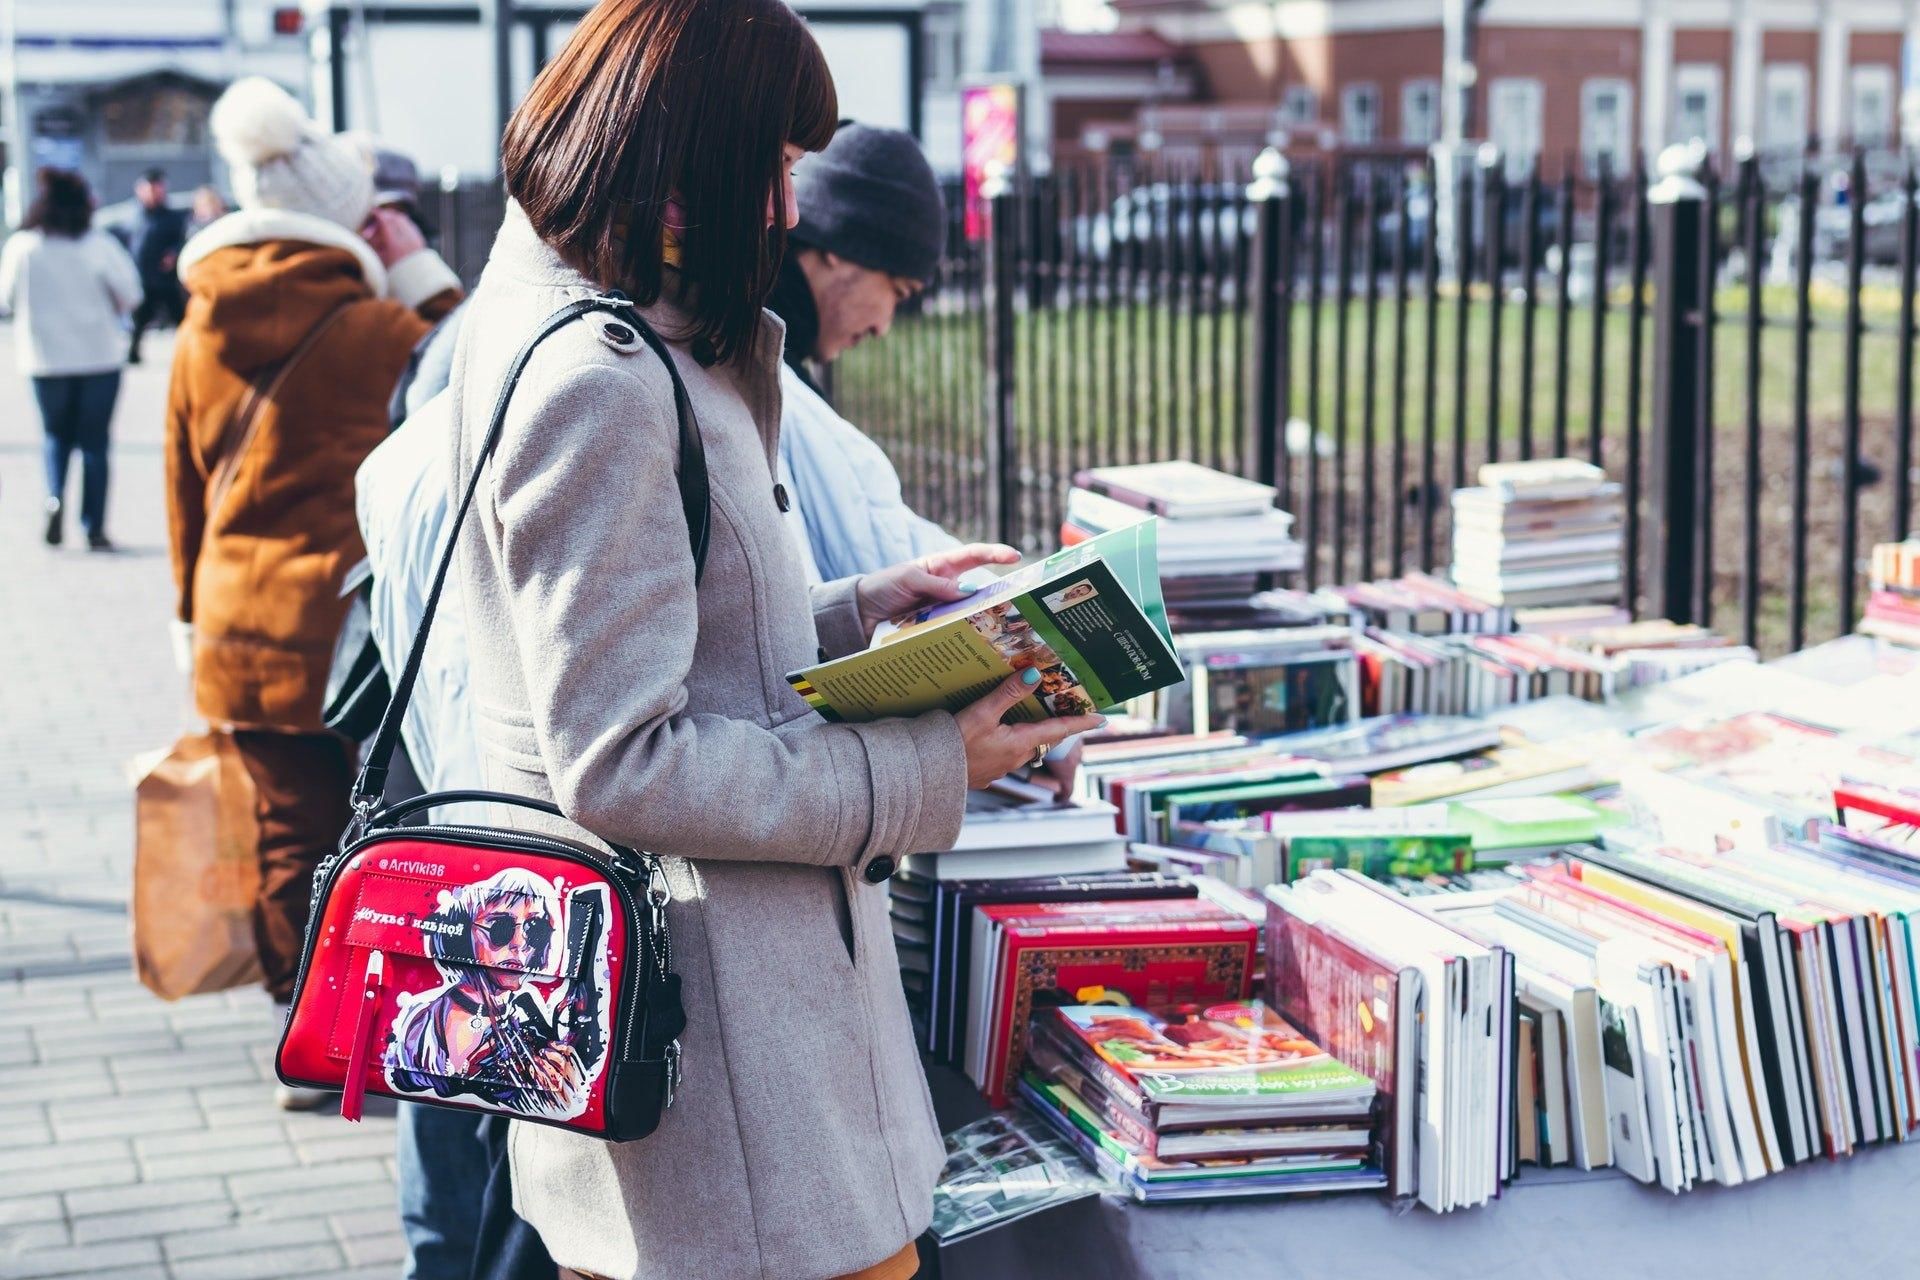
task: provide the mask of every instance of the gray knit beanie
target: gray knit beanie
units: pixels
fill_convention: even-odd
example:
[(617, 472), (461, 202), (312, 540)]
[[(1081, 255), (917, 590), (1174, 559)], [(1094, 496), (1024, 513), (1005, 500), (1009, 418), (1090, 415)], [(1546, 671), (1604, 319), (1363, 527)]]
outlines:
[(830, 252), (870, 269), (923, 282), (931, 281), (946, 243), (945, 201), (935, 175), (915, 139), (905, 132), (845, 121), (823, 152), (803, 159), (793, 171), (799, 218), (791, 238), (795, 243)]

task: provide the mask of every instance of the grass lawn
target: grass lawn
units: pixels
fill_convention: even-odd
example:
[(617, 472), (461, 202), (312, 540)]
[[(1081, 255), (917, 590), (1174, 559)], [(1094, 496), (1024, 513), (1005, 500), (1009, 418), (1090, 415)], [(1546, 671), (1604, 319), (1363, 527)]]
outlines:
[[(1576, 305), (1565, 319), (1566, 378), (1556, 377), (1561, 319), (1549, 300), (1536, 309), (1530, 350), (1519, 303), (1500, 307), (1497, 367), (1492, 363), (1494, 308), (1483, 287), (1466, 301), (1445, 295), (1434, 310), (1430, 361), (1426, 301), (1415, 296), (1403, 314), (1383, 295), (1369, 327), (1364, 298), (1353, 298), (1342, 325), (1330, 295), (1319, 308), (1297, 302), (1292, 327), (1290, 416), (1313, 426), (1319, 466), (1297, 455), (1282, 482), (1303, 530), (1318, 549), (1319, 581), (1392, 571), (1397, 507), (1402, 566), (1420, 561), (1420, 478), (1430, 455), (1436, 484), (1435, 558), (1446, 562), (1445, 491), (1488, 457), (1517, 458), (1529, 432), (1534, 457), (1566, 450), (1587, 457), (1597, 422), (1601, 460), (1617, 478), (1627, 469), (1631, 338), (1625, 290), (1616, 290), (1603, 320), (1596, 362), (1592, 306)], [(1251, 322), (1232, 309), (1095, 304), (1017, 315), (1012, 384), (1019, 467), (1016, 526), (1029, 550), (1052, 544), (1068, 477), (1076, 466), (1178, 456), (1236, 469), (1250, 469)], [(1722, 290), (1713, 353), (1713, 546), (1715, 624), (1737, 633), (1747, 527), (1743, 504), (1748, 473), (1757, 470), (1761, 489), (1753, 534), (1760, 549), (1759, 642), (1771, 652), (1789, 647), (1788, 596), (1795, 525), (1806, 525), (1809, 640), (1844, 630), (1836, 609), (1848, 558), (1842, 551), (1845, 402), (1844, 294), (1817, 284), (1808, 359), (1809, 489), (1803, 514), (1793, 495), (1797, 355), (1791, 290), (1765, 288), (1754, 431), (1749, 426), (1746, 289)], [(843, 357), (833, 372), (839, 407), (889, 449), (914, 507), (966, 535), (991, 530), (990, 395), (982, 316), (976, 311), (930, 310)], [(1860, 492), (1859, 551), (1893, 533), (1897, 297), (1891, 289), (1867, 289), (1860, 375), (1861, 456), (1882, 474)], [(1639, 419), (1643, 494), (1659, 479), (1646, 450), (1655, 355), (1651, 321), (1642, 329)], [(1456, 391), (1463, 342), (1465, 395)], [(1403, 433), (1396, 470), (1395, 426)]]

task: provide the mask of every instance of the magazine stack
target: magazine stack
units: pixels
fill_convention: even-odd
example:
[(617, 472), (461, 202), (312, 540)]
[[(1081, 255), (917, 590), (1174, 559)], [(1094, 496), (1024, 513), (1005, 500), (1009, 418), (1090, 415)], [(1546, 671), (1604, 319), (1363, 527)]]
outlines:
[(1077, 1005), (1048, 1009), (1033, 1018), (1027, 1067), (1018, 1092), (1104, 1173), (1141, 1203), (1377, 1188), (1386, 1184), (1372, 1152), (1374, 1081), (1332, 1057), (1273, 1011), (1260, 1003), (1227, 1002), (1164, 1018), (1125, 1004)]
[(1616, 602), (1621, 598), (1625, 516), (1621, 485), (1607, 481), (1600, 468), (1584, 461), (1565, 458), (1482, 465), (1477, 486), (1453, 493), (1453, 581), (1459, 588), (1487, 601), (1516, 608)]
[(1912, 647), (1920, 647), (1920, 538), (1877, 545), (1873, 550), (1870, 573), (1870, 593), (1858, 631)]
[(1293, 515), (1275, 508), (1274, 488), (1183, 460), (1081, 470), (1069, 492), (1061, 540), (1067, 547), (1155, 515), (1164, 518), (1158, 537), (1163, 588), (1175, 628), (1181, 630), (1224, 629), (1297, 624), (1310, 620), (1293, 600), (1260, 595), (1278, 576), (1297, 572), (1304, 564), (1304, 549), (1293, 537)]

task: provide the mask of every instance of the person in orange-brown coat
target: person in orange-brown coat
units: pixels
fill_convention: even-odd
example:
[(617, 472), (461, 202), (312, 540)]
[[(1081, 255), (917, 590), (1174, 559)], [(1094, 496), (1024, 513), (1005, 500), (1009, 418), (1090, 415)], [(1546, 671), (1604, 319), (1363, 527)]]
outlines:
[[(236, 82), (214, 106), (211, 131), (230, 168), (240, 209), (203, 228), (180, 253), (179, 272), (191, 295), (175, 348), (165, 432), (178, 636), (190, 644), (196, 706), (213, 726), (230, 726), (259, 796), (261, 886), (254, 931), (268, 993), (279, 1003), (290, 997), (305, 926), (312, 873), (349, 820), (350, 746), (321, 725), (321, 704), (335, 639), (345, 614), (343, 576), (364, 554), (354, 515), (354, 472), (388, 430), (387, 401), (415, 343), (462, 297), (457, 278), (400, 212), (375, 208), (371, 158), (359, 143), (321, 131), (280, 87), (257, 77)], [(283, 1091), (282, 1105), (317, 1105), (320, 1099)]]

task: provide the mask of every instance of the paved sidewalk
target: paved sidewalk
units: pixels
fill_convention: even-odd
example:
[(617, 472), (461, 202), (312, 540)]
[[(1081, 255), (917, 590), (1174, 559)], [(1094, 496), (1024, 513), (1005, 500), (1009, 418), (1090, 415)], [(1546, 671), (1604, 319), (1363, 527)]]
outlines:
[(227, 1280), (396, 1276), (402, 1251), (393, 1207), (391, 1118), (350, 1125), (335, 1116), (291, 1116), (272, 1107), (273, 1013), (259, 989), (162, 1003), (131, 977), (126, 914), (132, 833), (129, 758), (169, 743), (186, 724), (184, 686), (172, 667), (166, 633), (172, 590), (167, 560), (160, 430), (169, 344), (150, 343), (148, 366), (128, 372), (116, 421), (109, 531), (124, 549), (114, 556), (88, 555), (77, 527), (59, 552), (42, 547), (39, 429), (27, 383), (15, 374), (9, 329), (0, 325), (0, 1278), (83, 1275), (92, 1280)]

